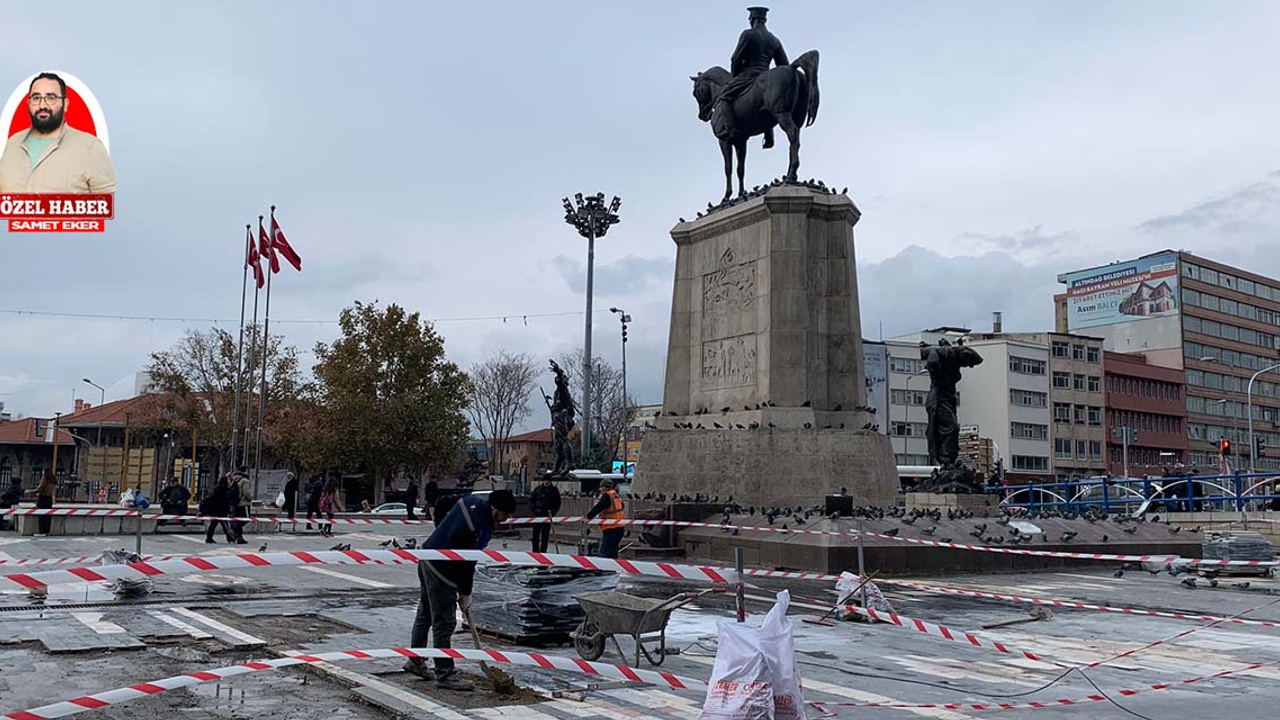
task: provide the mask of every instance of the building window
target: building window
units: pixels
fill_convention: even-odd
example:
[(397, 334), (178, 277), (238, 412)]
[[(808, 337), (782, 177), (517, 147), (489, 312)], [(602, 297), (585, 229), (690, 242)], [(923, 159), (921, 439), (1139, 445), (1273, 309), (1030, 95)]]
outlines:
[(1053, 388), (1070, 389), (1071, 383), (1071, 377), (1070, 373), (1058, 372), (1054, 372), (1052, 375)]
[(1032, 423), (1011, 422), (1011, 435), (1013, 438), (1037, 440), (1048, 440), (1048, 425)]
[(1090, 406), (1088, 409), (1088, 425), (1094, 427), (1101, 427), (1102, 423), (1102, 407)]
[(1069, 343), (1060, 341), (1052, 341), (1052, 352), (1054, 357), (1065, 358), (1069, 356)]
[(1097, 376), (1088, 376), (1088, 392), (1094, 393), (1101, 392), (1101, 378)]
[(1073, 375), (1074, 383), (1074, 389), (1077, 391), (1086, 391), (1086, 376), (1079, 374)]
[(1085, 358), (1085, 346), (1076, 344), (1072, 346), (1072, 359), (1078, 361), (1083, 361)]
[(1014, 470), (1018, 470), (1042, 472), (1047, 472), (1049, 463), (1047, 457), (1018, 455), (1012, 455), (1012, 466)]
[(922, 372), (923, 368), (923, 360), (908, 358), (890, 357), (890, 368), (892, 372), (904, 374), (918, 374)]
[(927, 424), (916, 422), (908, 422), (894, 421), (891, 425), (892, 435), (900, 437), (926, 437)]
[(1068, 438), (1055, 438), (1054, 445), (1055, 459), (1072, 459), (1072, 441)]
[(1072, 411), (1070, 403), (1053, 403), (1053, 420), (1058, 423), (1070, 423), (1072, 420)]
[(1048, 397), (1046, 393), (1016, 389), (1010, 389), (1010, 404), (1020, 406), (1042, 408), (1047, 407)]
[(927, 394), (926, 391), (898, 389), (891, 389), (891, 403), (895, 405), (908, 405), (921, 406), (925, 404)]
[(1094, 347), (1089, 347), (1087, 350), (1087, 362), (1096, 364), (1100, 362), (1100, 352), (1098, 348)]
[(1082, 425), (1086, 424), (1086, 420), (1087, 406), (1081, 405), (1074, 405), (1074, 420), (1075, 424)]
[(1016, 373), (1042, 376), (1046, 374), (1046, 361), (1035, 359), (1016, 356), (1011, 355), (1009, 361), (1009, 370)]
[(1099, 441), (1089, 441), (1089, 460), (1102, 460), (1102, 443)]
[(1083, 460), (1087, 459), (1087, 440), (1076, 440), (1076, 458)]

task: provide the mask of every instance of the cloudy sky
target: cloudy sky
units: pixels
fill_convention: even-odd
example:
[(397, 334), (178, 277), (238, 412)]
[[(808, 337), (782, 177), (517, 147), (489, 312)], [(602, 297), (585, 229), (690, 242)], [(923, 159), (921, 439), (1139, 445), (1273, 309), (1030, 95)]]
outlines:
[[(14, 414), (45, 415), (71, 407), (73, 392), (96, 401), (82, 376), (109, 386), (108, 400), (132, 394), (133, 373), (190, 327), (237, 325), (243, 227), (271, 204), (306, 265), (301, 276), (285, 270), (273, 294), (273, 325), (302, 349), (333, 338), (335, 313), (354, 300), (397, 302), (437, 319), (451, 355), (463, 368), (501, 348), (547, 357), (582, 344), (582, 316), (522, 317), (583, 310), (585, 243), (561, 220), (560, 197), (579, 191), (621, 195), (623, 220), (597, 248), (596, 308), (619, 305), (634, 315), (628, 361), (640, 401), (660, 402), (674, 253), (667, 231), (721, 193), (720, 157), (708, 128), (697, 121), (688, 75), (726, 61), (746, 18), (743, 2), (358, 3), (346, 2), (99, 3), (70, 0), (56, 4), (6, 1), (0, 57), (0, 96), (40, 69), (61, 68), (89, 83), (107, 114), (120, 184), (115, 218), (104, 235), (0, 236), (0, 399)], [(940, 324), (986, 327), (991, 310), (1004, 310), (1007, 330), (1046, 329), (1057, 273), (1169, 247), (1182, 248), (1280, 276), (1280, 83), (1275, 82), (1280, 3), (1150, 2), (775, 2), (770, 25), (793, 57), (813, 47), (822, 51), (822, 108), (817, 124), (805, 131), (802, 175), (846, 187), (865, 214), (856, 231), (864, 335), (876, 339)], [(748, 185), (781, 175), (786, 155), (780, 149), (748, 156)], [(607, 311), (596, 315), (596, 351), (617, 361), (617, 322)], [(113, 320), (22, 314), (13, 311), (153, 317), (157, 320)]]

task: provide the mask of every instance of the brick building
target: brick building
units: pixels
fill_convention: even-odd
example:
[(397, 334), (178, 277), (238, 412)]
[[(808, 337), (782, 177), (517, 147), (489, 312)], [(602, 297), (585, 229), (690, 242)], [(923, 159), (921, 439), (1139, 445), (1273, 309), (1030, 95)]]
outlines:
[(1133, 428), (1137, 434), (1136, 441), (1130, 445), (1128, 453), (1130, 476), (1159, 474), (1165, 469), (1187, 461), (1188, 439), (1186, 430), (1187, 412), (1183, 371), (1152, 364), (1141, 355), (1106, 352), (1103, 363), (1106, 412), (1107, 472), (1116, 475), (1123, 475), (1123, 443), (1115, 431), (1124, 425)]

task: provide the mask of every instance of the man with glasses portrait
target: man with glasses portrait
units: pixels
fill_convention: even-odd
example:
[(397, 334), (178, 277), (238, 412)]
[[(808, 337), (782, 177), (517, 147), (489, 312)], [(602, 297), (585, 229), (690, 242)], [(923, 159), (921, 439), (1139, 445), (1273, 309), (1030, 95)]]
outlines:
[(104, 194), (115, 193), (116, 175), (106, 148), (96, 136), (71, 128), (65, 121), (68, 100), (65, 81), (54, 73), (41, 73), (31, 83), (26, 101), (32, 128), (17, 133), (8, 139), (0, 159), (0, 193), (87, 193)]

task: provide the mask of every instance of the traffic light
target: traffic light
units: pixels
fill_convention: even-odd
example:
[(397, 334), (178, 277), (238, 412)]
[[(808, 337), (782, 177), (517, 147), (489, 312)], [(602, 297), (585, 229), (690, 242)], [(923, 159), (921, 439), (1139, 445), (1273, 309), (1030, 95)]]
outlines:
[(625, 344), (627, 341), (627, 326), (624, 322), (622, 325), (622, 342)]
[(1225, 438), (1220, 438), (1220, 454), (1225, 457), (1231, 453), (1231, 441)]
[(1255, 456), (1263, 456), (1266, 448), (1264, 436), (1258, 435), (1254, 437), (1255, 449)]

